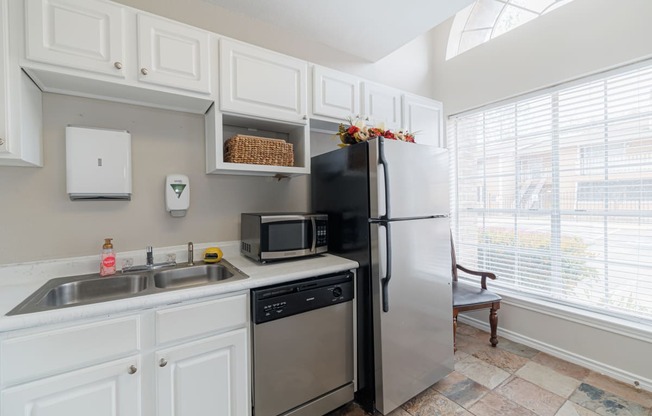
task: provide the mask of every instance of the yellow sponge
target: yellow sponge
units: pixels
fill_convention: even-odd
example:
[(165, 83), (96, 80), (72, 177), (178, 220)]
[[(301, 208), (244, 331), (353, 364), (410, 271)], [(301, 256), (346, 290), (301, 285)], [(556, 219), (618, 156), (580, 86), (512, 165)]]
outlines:
[(221, 249), (217, 247), (210, 247), (205, 250), (204, 255), (204, 262), (207, 263), (215, 263), (219, 262), (222, 258), (223, 257), (223, 253)]

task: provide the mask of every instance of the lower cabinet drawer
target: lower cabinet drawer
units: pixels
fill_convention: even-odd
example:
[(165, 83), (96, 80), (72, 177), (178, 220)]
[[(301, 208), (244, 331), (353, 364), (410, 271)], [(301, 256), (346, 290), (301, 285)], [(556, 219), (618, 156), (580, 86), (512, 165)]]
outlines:
[(62, 328), (3, 340), (0, 344), (0, 384), (4, 387), (31, 380), (65, 372), (138, 352), (140, 348), (140, 316), (127, 317)]
[(213, 300), (156, 311), (156, 341), (159, 345), (174, 341), (200, 336), (205, 334), (218, 332), (246, 325), (248, 318), (248, 301), (247, 294), (242, 294)]

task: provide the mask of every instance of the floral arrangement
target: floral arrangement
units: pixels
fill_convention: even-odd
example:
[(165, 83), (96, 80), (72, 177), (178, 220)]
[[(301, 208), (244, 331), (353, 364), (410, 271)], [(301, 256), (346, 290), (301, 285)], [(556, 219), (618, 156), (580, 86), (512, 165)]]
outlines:
[(406, 142), (415, 143), (414, 134), (401, 131), (395, 133), (389, 130), (385, 130), (383, 123), (376, 127), (370, 127), (360, 120), (350, 120), (350, 124), (348, 127), (340, 123), (337, 135), (343, 144), (338, 145), (341, 147), (366, 141), (374, 138), (383, 137), (387, 139), (404, 141)]

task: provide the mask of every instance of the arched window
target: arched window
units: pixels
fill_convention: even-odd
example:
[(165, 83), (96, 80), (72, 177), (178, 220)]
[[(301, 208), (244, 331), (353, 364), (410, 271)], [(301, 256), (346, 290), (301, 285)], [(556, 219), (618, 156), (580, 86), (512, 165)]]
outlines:
[(473, 4), (457, 13), (450, 32), (446, 56), (447, 60), (452, 58), (474, 47), (490, 40), (567, 3), (573, 0), (476, 0)]

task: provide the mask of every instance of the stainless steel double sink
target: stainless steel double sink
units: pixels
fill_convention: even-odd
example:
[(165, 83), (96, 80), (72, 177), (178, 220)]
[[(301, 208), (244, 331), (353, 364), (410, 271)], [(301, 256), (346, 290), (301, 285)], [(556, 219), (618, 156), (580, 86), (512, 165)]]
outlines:
[(97, 274), (66, 277), (51, 279), (44, 285), (13, 309), (6, 315), (15, 315), (89, 304), (141, 296), (173, 290), (213, 284), (231, 282), (249, 278), (245, 274), (223, 259), (220, 263), (195, 265), (177, 265), (172, 268), (163, 270), (149, 270), (115, 275), (110, 277), (101, 277)]

